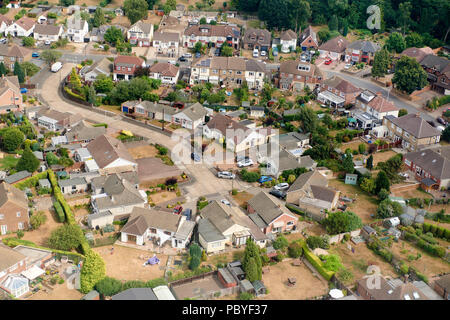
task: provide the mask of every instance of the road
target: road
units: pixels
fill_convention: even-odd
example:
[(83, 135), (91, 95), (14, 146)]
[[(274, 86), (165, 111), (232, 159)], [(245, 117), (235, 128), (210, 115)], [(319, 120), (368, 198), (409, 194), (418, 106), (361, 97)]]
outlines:
[[(111, 117), (97, 113), (70, 103), (63, 99), (54, 85), (59, 83), (62, 78), (69, 74), (74, 64), (66, 63), (58, 73), (54, 73), (48, 72), (44, 74), (45, 78), (40, 83), (37, 91), (44, 103), (48, 104), (52, 108), (59, 111), (81, 114), (85, 118), (97, 122), (107, 123), (109, 128), (113, 128), (119, 131), (124, 129), (132, 131), (134, 134), (142, 136), (149, 139), (149, 142), (161, 144), (171, 150), (174, 148), (177, 142), (173, 140), (169, 137), (155, 130), (149, 129), (123, 121), (120, 116)], [(197, 163), (189, 164), (179, 165), (180, 169), (193, 178), (194, 182), (183, 187), (187, 193), (186, 195), (187, 199), (193, 201), (200, 196), (214, 193), (227, 194), (234, 187), (240, 189), (247, 189), (252, 187), (248, 184), (237, 180), (233, 181), (224, 179), (218, 179), (210, 168), (204, 164)]]
[(389, 95), (389, 100), (393, 102), (397, 107), (401, 109), (406, 109), (410, 113), (415, 113), (420, 112), (423, 119), (430, 121), (435, 121), (436, 119), (431, 116), (427, 113), (419, 109), (415, 106), (413, 104), (409, 103), (393, 94), (389, 94), (389, 91), (385, 87), (380, 86), (373, 82), (362, 78), (356, 77), (343, 73), (334, 71), (330, 71), (326, 70), (327, 78), (331, 77), (335, 75), (340, 77), (348, 81), (357, 87), (362, 89), (366, 89), (370, 90), (374, 92), (381, 92), (386, 99)]

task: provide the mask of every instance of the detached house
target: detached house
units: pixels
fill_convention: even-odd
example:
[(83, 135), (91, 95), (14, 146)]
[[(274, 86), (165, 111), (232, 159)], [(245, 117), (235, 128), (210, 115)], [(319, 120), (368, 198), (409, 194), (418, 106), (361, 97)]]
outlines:
[(283, 90), (290, 90), (301, 91), (306, 85), (313, 89), (317, 86), (322, 82), (323, 76), (320, 70), (315, 65), (305, 62), (301, 62), (298, 60), (283, 60), (280, 65), (279, 78), (279, 88)]
[(107, 135), (101, 135), (90, 142), (87, 146), (87, 148), (98, 166), (100, 174), (107, 174), (124, 172), (137, 170), (137, 164), (122, 142), (117, 139)]
[(174, 57), (178, 55), (180, 37), (179, 33), (162, 31), (158, 31), (153, 34), (152, 46), (157, 48), (157, 53), (163, 55), (170, 57)]
[(17, 76), (9, 76), (5, 77), (4, 74), (0, 79), (0, 114), (7, 113), (22, 108), (22, 95), (20, 92), (20, 87), (19, 82)]
[(179, 68), (172, 64), (168, 62), (159, 62), (154, 64), (149, 67), (149, 77), (155, 79), (160, 79), (162, 84), (168, 84), (172, 85), (176, 84), (179, 76)]
[(137, 22), (128, 29), (127, 34), (127, 38), (130, 44), (134, 44), (140, 47), (150, 47), (153, 36), (154, 28), (153, 24), (147, 23), (141, 20)]
[(326, 42), (319, 46), (320, 57), (323, 58), (329, 58), (333, 60), (343, 60), (345, 57), (345, 51), (348, 46), (348, 42), (344, 37), (340, 36), (337, 37), (332, 39)]
[(87, 65), (80, 70), (80, 74), (84, 79), (86, 81), (90, 82), (94, 82), (97, 78), (98, 76), (102, 74), (108, 76), (112, 73), (113, 65), (109, 59), (105, 57), (105, 58), (101, 59), (89, 66)]
[(271, 33), (265, 29), (260, 29), (250, 28), (246, 30), (243, 38), (243, 48), (249, 50), (257, 49), (260, 51), (264, 51), (268, 52), (271, 44)]
[(6, 67), (12, 71), (14, 70), (14, 65), (16, 61), (20, 63), (31, 60), (32, 52), (30, 49), (14, 44), (11, 47), (7, 44), (0, 44), (0, 61), (3, 62)]
[(85, 123), (87, 122), (83, 120), (69, 130), (65, 135), (68, 143), (80, 143), (84, 145), (95, 139), (100, 136), (106, 134), (106, 128), (102, 126), (98, 127), (94, 127)]
[(423, 147), (439, 143), (441, 134), (440, 131), (433, 127), (426, 121), (417, 114), (408, 114), (398, 118), (391, 116), (386, 116), (383, 120), (383, 124), (386, 128), (388, 135), (394, 142), (401, 141), (401, 147), (409, 151), (417, 151)]
[(433, 54), (429, 54), (422, 59), (420, 63), (421, 65), (427, 73), (427, 78), (431, 85), (431, 89), (445, 95), (450, 95), (450, 60), (443, 57), (436, 56)]
[(301, 47), (303, 51), (305, 51), (309, 49), (317, 49), (318, 47), (317, 35), (316, 34), (313, 30), (311, 26), (309, 26), (301, 33), (299, 42)]
[(323, 103), (333, 106), (340, 107), (349, 104), (353, 104), (356, 102), (356, 98), (361, 94), (361, 90), (349, 82), (337, 76), (333, 76), (332, 78), (324, 80), (320, 86), (320, 92), (318, 96), (318, 100)]
[(35, 21), (25, 16), (23, 16), (23, 17), (13, 23), (6, 28), (5, 33), (6, 37), (9, 33), (10, 34), (14, 37), (26, 37), (30, 36), (33, 32), (35, 27)]
[(132, 114), (150, 119), (163, 120), (167, 122), (172, 122), (172, 117), (180, 111), (176, 108), (172, 107), (171, 105), (154, 102), (134, 100), (135, 101), (127, 101), (122, 104), (121, 109), (123, 113)]
[(54, 25), (38, 24), (35, 26), (34, 33), (34, 39), (38, 41), (48, 41), (53, 42), (58, 41), (63, 32), (63, 28), (60, 24), (59, 26)]
[(0, 288), (2, 289), (16, 298), (18, 298), (22, 296), (29, 291), (29, 286), (28, 279), (19, 275), (23, 272), (27, 270), (27, 256), (21, 253), (2, 244), (0, 244)]
[(0, 235), (4, 235), (8, 232), (15, 232), (19, 230), (24, 230), (29, 228), (29, 214), (28, 199), (24, 191), (22, 191), (12, 185), (5, 182), (0, 183)]
[(160, 247), (165, 245), (167, 241), (174, 248), (184, 249), (188, 245), (196, 223), (193, 221), (186, 220), (186, 216), (173, 214), (173, 213), (138, 207), (134, 207), (127, 222), (121, 230), (121, 242), (132, 242), (138, 245), (144, 245), (146, 241), (151, 241)]
[(114, 61), (113, 76), (114, 81), (121, 80), (131, 80), (134, 76), (135, 72), (138, 67), (145, 67), (145, 62), (142, 58), (134, 56), (117, 56)]
[(434, 54), (433, 50), (429, 47), (419, 48), (413, 47), (412, 47), (405, 49), (401, 54), (401, 56), (407, 56), (411, 58), (413, 58), (418, 62), (420, 63), (426, 56), (430, 54)]
[(182, 38), (182, 42), (184, 47), (193, 48), (196, 42), (201, 42), (204, 44), (212, 43), (212, 47), (221, 47), (225, 42), (235, 49), (238, 49), (240, 45), (240, 38), (241, 36), (239, 28), (233, 26), (221, 25), (194, 25), (189, 27), (185, 30)]
[(375, 54), (375, 53), (381, 49), (379, 45), (373, 42), (369, 41), (357, 40), (348, 45), (345, 51), (345, 61), (348, 62), (362, 63), (372, 64)]
[(265, 235), (275, 234), (291, 230), (295, 230), (298, 218), (287, 209), (281, 201), (263, 191), (261, 191), (248, 201), (247, 208), (248, 216), (258, 227)]
[(172, 116), (172, 122), (180, 125), (184, 128), (193, 130), (203, 123), (204, 123), (205, 119), (208, 114), (207, 109), (201, 104), (197, 102), (183, 109), (177, 113)]
[(286, 53), (288, 53), (296, 50), (297, 42), (298, 35), (293, 31), (291, 29), (284, 31), (283, 31), (280, 36), (279, 42), (281, 46), (281, 52)]
[(399, 109), (391, 102), (382, 97), (381, 93), (375, 94), (368, 90), (364, 90), (356, 100), (356, 106), (369, 114), (374, 117), (381, 121), (386, 116), (391, 115), (394, 117), (398, 117)]
[(192, 63), (189, 83), (192, 85), (198, 83), (202, 83), (209, 82), (214, 84), (235, 87), (239, 87), (246, 80), (249, 90), (262, 90), (264, 83), (264, 79), (266, 75), (265, 65), (261, 62), (251, 59), (247, 60), (240, 57), (204, 57)]
[(80, 43), (84, 42), (88, 42), (87, 37), (87, 35), (89, 31), (88, 22), (75, 15), (67, 19), (67, 37), (70, 41)]
[(425, 189), (431, 187), (435, 189), (442, 189), (440, 188), (449, 189), (450, 187), (450, 147), (448, 146), (432, 149), (426, 149), (419, 151), (406, 153), (403, 158), (404, 163), (415, 175), (416, 179), (425, 184)]
[(13, 20), (11, 20), (4, 15), (0, 14), (0, 34), (2, 34), (6, 31), (7, 27), (13, 24)]

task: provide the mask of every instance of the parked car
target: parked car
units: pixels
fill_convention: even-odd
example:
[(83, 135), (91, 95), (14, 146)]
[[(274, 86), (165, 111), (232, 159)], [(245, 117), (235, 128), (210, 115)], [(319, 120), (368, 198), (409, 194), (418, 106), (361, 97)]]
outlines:
[(195, 161), (196, 162), (200, 162), (201, 160), (200, 155), (199, 155), (196, 153), (191, 153), (191, 159)]
[(188, 58), (192, 58), (192, 54), (190, 53), (185, 53), (183, 56), (183, 57)]
[(54, 63), (51, 67), (51, 71), (53, 72), (57, 72), (62, 68), (62, 64), (61, 62), (58, 62)]
[(173, 214), (177, 214), (177, 215), (181, 214), (182, 210), (183, 212), (183, 207), (180, 205), (178, 205), (174, 207)]
[(409, 177), (408, 173), (404, 172), (403, 173), (399, 173), (400, 176), (405, 178), (409, 178)]
[(331, 59), (327, 59), (325, 62), (325, 65), (329, 65), (333, 62), (332, 61)]
[(228, 200), (224, 199), (222, 199), (221, 202), (226, 205), (231, 206), (231, 204)]
[(187, 221), (191, 220), (192, 216), (192, 210), (188, 208), (189, 209), (187, 209), (181, 214), (184, 216), (186, 216), (186, 220), (189, 220)]
[(28, 92), (27, 88), (21, 88), (20, 91), (21, 94), (24, 94)]
[(344, 69), (348, 69), (352, 67), (352, 65), (350, 64), (346, 64), (344, 68)]
[(448, 122), (444, 119), (440, 117), (437, 118), (437, 122), (438, 122), (443, 125), (446, 126)]
[(266, 51), (261, 51), (260, 55), (262, 56), (266, 56)]
[(39, 53), (37, 52), (33, 52), (32, 55), (33, 58), (35, 58), (39, 57)]
[(7, 38), (1, 38), (0, 40), (0, 44), (5, 44), (7, 42)]
[(273, 56), (278, 56), (278, 50), (273, 49), (272, 52)]
[(258, 49), (254, 49), (253, 52), (253, 57), (256, 58), (259, 56), (259, 52)]
[(220, 56), (221, 51), (220, 48), (216, 48), (214, 52), (215, 57), (216, 56)]
[(228, 171), (220, 171), (222, 172), (218, 172), (217, 176), (219, 177), (217, 178), (231, 179), (235, 179), (235, 174), (232, 173)]
[(236, 162), (240, 162), (241, 161), (250, 159), (248, 156), (238, 155), (236, 157)]
[(263, 183), (272, 181), (273, 179), (272, 177), (268, 176), (261, 176), (259, 180), (258, 181), (259, 183)]
[(179, 61), (184, 62), (188, 60), (183, 56), (182, 55), (179, 59)]
[(286, 192), (280, 190), (274, 189), (273, 189), (268, 193), (276, 197), (281, 199), (285, 199), (286, 197)]
[(238, 167), (244, 167), (251, 166), (255, 163), (250, 159), (247, 159), (240, 161), (237, 163)]
[(196, 54), (195, 52), (195, 58), (200, 58), (201, 57), (201, 53), (197, 52)]
[(273, 187), (277, 190), (279, 190), (283, 191), (288, 189), (289, 188), (289, 184), (284, 182), (284, 183), (277, 184), (277, 185)]

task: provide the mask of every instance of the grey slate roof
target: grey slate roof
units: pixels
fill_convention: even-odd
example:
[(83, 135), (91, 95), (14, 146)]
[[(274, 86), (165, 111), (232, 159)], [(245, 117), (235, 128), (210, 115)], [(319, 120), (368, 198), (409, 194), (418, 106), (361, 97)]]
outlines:
[[(412, 162), (420, 167), (429, 173), (434, 177), (441, 180), (446, 179), (450, 179), (450, 146), (445, 146), (438, 149), (425, 149), (421, 151), (413, 152), (408, 153), (404, 155), (404, 158)], [(441, 153), (435, 152), (439, 150)]]
[(142, 235), (146, 229), (150, 228), (154, 228), (166, 231), (176, 232), (182, 215), (176, 215), (168, 212), (149, 209), (137, 207), (134, 207), (127, 222), (121, 231), (127, 233), (138, 235)]
[(234, 213), (232, 208), (229, 206), (224, 204), (219, 201), (215, 200), (209, 204), (201, 211), (200, 215), (204, 218), (206, 218), (222, 233), (229, 229), (231, 227), (236, 224), (235, 220), (233, 218)]
[(113, 296), (112, 295), (112, 300), (158, 300), (156, 296), (151, 288), (131, 288), (117, 294)]
[(440, 131), (433, 127), (426, 121), (422, 118), (414, 114), (408, 114), (401, 117), (396, 118), (392, 116), (386, 116), (390, 121), (413, 136), (418, 139), (423, 138), (436, 136), (440, 136)]
[(296, 191), (297, 190), (302, 189), (308, 185), (313, 185), (326, 186), (327, 184), (327, 178), (317, 171), (309, 171), (299, 176), (290, 187), (287, 191), (288, 192)]
[(428, 54), (430, 55), (426, 55), (421, 61), (420, 64), (425, 67), (430, 68), (434, 68), (438, 71), (441, 72), (450, 64), (450, 60), (447, 59), (442, 57), (437, 56), (433, 54)]
[(357, 40), (349, 44), (347, 48), (350, 49), (360, 50), (364, 52), (367, 52), (374, 53), (380, 50), (382, 48), (377, 44), (376, 43), (369, 41), (361, 40)]
[(31, 176), (31, 172), (30, 174), (29, 172), (25, 170), (16, 173), (12, 175), (7, 176), (4, 180), (6, 182), (10, 184), (14, 183), (21, 180)]
[(75, 178), (59, 180), (58, 183), (60, 187), (76, 186), (81, 185), (86, 185), (87, 183), (85, 179), (86, 178), (78, 177), (76, 178)]
[(226, 237), (222, 235), (216, 227), (206, 218), (207, 219), (200, 219), (198, 222), (198, 232), (206, 242), (213, 242), (221, 240), (226, 240)]
[(272, 222), (277, 218), (283, 214), (287, 214), (293, 216), (285, 207), (283, 203), (274, 197), (270, 195), (263, 191), (261, 191), (248, 201), (248, 205), (252, 207), (265, 223), (269, 225)]

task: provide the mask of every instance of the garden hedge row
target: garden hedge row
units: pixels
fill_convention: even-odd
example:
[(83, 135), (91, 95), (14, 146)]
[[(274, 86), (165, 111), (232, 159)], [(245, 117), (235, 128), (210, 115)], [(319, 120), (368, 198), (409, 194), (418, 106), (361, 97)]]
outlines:
[(294, 206), (290, 205), (291, 204), (286, 204), (286, 208), (287, 208), (292, 212), (299, 215), (304, 216), (305, 216), (305, 213)]
[(63, 210), (59, 202), (55, 201), (53, 204), (55, 209), (55, 211), (58, 217), (59, 222), (63, 223), (65, 220), (65, 215)]
[(426, 223), (426, 222), (422, 224), (422, 229), (424, 233), (430, 232), (436, 237), (443, 238), (449, 241), (450, 241), (450, 230), (443, 227), (428, 223)]
[(328, 281), (330, 281), (334, 274), (334, 272), (328, 271), (323, 267), (323, 264), (319, 257), (318, 257), (311, 252), (307, 246), (306, 243), (303, 243), (303, 253), (307, 259), (322, 276)]
[(54, 249), (36, 245), (34, 242), (27, 240), (20, 239), (11, 237), (7, 238), (5, 238), (1, 241), (6, 245), (13, 248), (19, 245), (27, 246), (51, 251), (58, 254), (64, 255), (69, 257), (73, 257), (74, 256), (79, 258), (84, 259), (84, 255), (80, 254), (76, 252), (72, 252)]
[(23, 191), (26, 188), (30, 188), (35, 187), (40, 179), (46, 179), (48, 175), (48, 171), (50, 170), (48, 170), (37, 174), (22, 181), (16, 184), (15, 183), (15, 187)]

